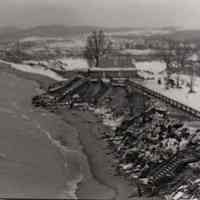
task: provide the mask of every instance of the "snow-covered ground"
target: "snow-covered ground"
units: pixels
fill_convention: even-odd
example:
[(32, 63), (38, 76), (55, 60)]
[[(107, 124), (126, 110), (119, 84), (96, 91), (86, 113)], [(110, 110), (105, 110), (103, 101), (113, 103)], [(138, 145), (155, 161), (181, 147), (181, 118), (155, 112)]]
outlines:
[[(166, 77), (166, 73), (162, 73), (165, 69), (165, 64), (161, 62), (155, 61), (154, 62), (150, 62), (136, 63), (136, 66), (139, 71), (140, 76), (142, 76), (147, 80), (145, 80), (139, 83), (141, 84), (152, 90), (160, 93), (166, 96), (184, 104), (193, 108), (200, 111), (200, 77), (194, 77), (194, 89), (195, 93), (189, 93), (189, 90), (188, 83), (190, 83), (191, 77), (187, 75), (180, 75), (180, 78), (181, 88), (174, 88), (166, 89), (164, 82), (164, 78)], [(172, 77), (175, 81), (177, 76), (177, 75), (172, 73)], [(162, 84), (158, 84), (158, 79), (161, 79)]]
[(120, 52), (124, 54), (139, 55), (151, 55), (156, 53), (157, 51), (150, 49), (146, 49), (142, 50), (138, 49), (126, 49)]
[(138, 69), (138, 74), (142, 77), (146, 79), (155, 79), (157, 77), (162, 76), (162, 72), (165, 71), (166, 66), (164, 62), (158, 61), (151, 61), (153, 62), (147, 61), (143, 61), (145, 62), (137, 62), (135, 63), (136, 67), (137, 71)]
[(80, 39), (75, 39), (77, 40), (72, 40), (64, 41), (66, 40), (60, 41), (59, 40), (49, 44), (49, 47), (52, 48), (67, 48), (65, 49), (72, 48), (81, 48), (85, 47), (86, 44), (85, 41), (84, 41)]
[(8, 62), (6, 62), (2, 60), (0, 60), (0, 63), (3, 63), (11, 65), (9, 66), (17, 70), (22, 71), (29, 73), (38, 74), (45, 76), (46, 76), (53, 79), (57, 81), (60, 81), (65, 80), (63, 78), (56, 73), (49, 69), (47, 69), (41, 66), (32, 66), (24, 64), (19, 64)]
[(86, 71), (89, 67), (87, 61), (85, 59), (81, 58), (63, 57), (65, 58), (60, 58), (55, 60), (43, 61), (34, 61), (36, 60), (23, 61), (24, 64), (31, 65), (42, 65), (47, 67), (45, 68), (48, 68), (63, 71), (63, 70), (67, 71), (78, 70), (82, 70), (86, 69)]
[(135, 63), (136, 67), (139, 71), (150, 71), (154, 73), (156, 75), (165, 70), (166, 66), (164, 62), (156, 61), (148, 62), (150, 61), (147, 61), (143, 62), (137, 62)]
[[(63, 58), (60, 58), (55, 60), (43, 61), (37, 61), (31, 60), (27, 61), (23, 61), (24, 64), (29, 65), (40, 66), (40, 65), (46, 68), (63, 71), (74, 71), (79, 70), (84, 71), (89, 69), (89, 66), (86, 60), (82, 58), (78, 58), (67, 57)], [(134, 68), (123, 68), (125, 67), (117, 68), (106, 68), (94, 67), (90, 70), (95, 71), (125, 71), (130, 70), (128, 71), (133, 71), (136, 69)]]
[(86, 60), (82, 58), (61, 58), (63, 59), (58, 59), (58, 61), (61, 61), (63, 65), (63, 67), (67, 70), (82, 69), (87, 69), (89, 68), (88, 64)]
[[(189, 93), (189, 89), (190, 88), (186, 87), (186, 82), (184, 85), (183, 84), (181, 89), (175, 88), (166, 89), (164, 84), (159, 85), (156, 80), (148, 80), (143, 82), (142, 84), (147, 87), (166, 96), (182, 103), (200, 111), (200, 78), (196, 78), (195, 85), (195, 93)], [(189, 77), (188, 76), (185, 80), (189, 79)]]
[(93, 67), (92, 66), (91, 71), (135, 71), (136, 69), (132, 67), (116, 67), (118, 68), (114, 67), (105, 68), (97, 67)]

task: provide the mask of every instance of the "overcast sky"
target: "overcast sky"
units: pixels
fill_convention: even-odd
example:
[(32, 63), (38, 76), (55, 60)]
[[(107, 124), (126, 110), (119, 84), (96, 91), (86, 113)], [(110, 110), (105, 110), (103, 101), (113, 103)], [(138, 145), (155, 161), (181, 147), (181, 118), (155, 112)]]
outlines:
[(181, 26), (200, 29), (200, 0), (0, 0), (0, 26), (17, 26), (21, 25), (26, 26), (45, 25), (54, 24), (77, 25), (87, 25), (110, 26), (143, 26), (141, 27), (150, 26)]

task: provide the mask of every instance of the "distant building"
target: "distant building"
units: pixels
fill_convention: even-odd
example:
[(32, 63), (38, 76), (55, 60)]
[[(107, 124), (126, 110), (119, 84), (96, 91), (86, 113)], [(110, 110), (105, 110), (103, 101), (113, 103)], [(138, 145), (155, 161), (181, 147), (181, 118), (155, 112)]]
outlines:
[(102, 56), (99, 63), (99, 67), (106, 68), (136, 68), (135, 64), (135, 60), (131, 55), (121, 54), (110, 54)]

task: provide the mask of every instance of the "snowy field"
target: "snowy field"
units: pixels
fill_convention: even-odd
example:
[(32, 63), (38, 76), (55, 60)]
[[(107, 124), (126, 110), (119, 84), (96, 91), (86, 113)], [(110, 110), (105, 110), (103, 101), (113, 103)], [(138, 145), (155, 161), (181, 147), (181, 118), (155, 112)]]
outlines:
[(49, 44), (49, 47), (52, 48), (64, 48), (62, 49), (67, 48), (65, 49), (72, 48), (84, 48), (86, 44), (85, 43), (83, 40), (79, 40), (77, 39), (75, 40), (69, 40), (65, 41), (67, 40), (60, 41), (56, 41)]
[[(166, 96), (184, 104), (193, 108), (200, 111), (200, 77), (194, 77), (194, 89), (195, 93), (189, 93), (189, 90), (188, 83), (190, 83), (191, 77), (187, 75), (180, 75), (180, 78), (181, 88), (173, 88), (167, 89), (165, 88), (164, 79), (166, 75), (164, 71), (165, 69), (165, 64), (161, 62), (155, 61), (153, 62), (146, 62), (136, 63), (136, 66), (139, 71), (139, 75), (145, 77), (143, 78), (147, 79), (139, 83), (141, 84), (152, 90), (160, 93)], [(172, 77), (175, 81), (177, 75), (173, 73)], [(161, 79), (162, 84), (158, 85), (158, 79)]]
[(45, 61), (37, 61), (33, 60), (23, 61), (23, 63), (27, 65), (42, 66), (48, 69), (52, 69), (60, 71), (64, 71), (81, 70), (87, 70), (89, 68), (88, 64), (86, 60), (82, 58), (69, 58), (66, 57), (62, 58), (53, 60)]
[(146, 49), (142, 50), (138, 49), (126, 49), (120, 52), (124, 54), (139, 55), (151, 55), (156, 53), (157, 51), (150, 49)]
[(157, 75), (165, 70), (166, 66), (164, 62), (156, 61), (151, 61), (153, 62), (147, 61), (143, 62), (136, 62), (136, 67), (139, 71), (143, 72), (141, 71), (149, 71), (156, 75)]
[(150, 61), (146, 61), (144, 62), (137, 62), (135, 63), (136, 67), (137, 71), (138, 69), (138, 74), (142, 77), (146, 79), (154, 79), (159, 77), (163, 75), (162, 74), (165, 70), (166, 66), (164, 62), (156, 61), (148, 62)]
[(182, 83), (184, 83), (180, 86), (182, 87), (181, 89), (175, 88), (166, 89), (164, 84), (160, 85), (158, 85), (157, 80), (152, 80), (144, 81), (143, 84), (145, 86), (166, 96), (180, 102), (193, 108), (200, 111), (200, 79), (199, 77), (195, 77), (195, 85), (194, 89), (195, 93), (189, 93), (189, 88), (186, 84), (190, 82), (190, 77), (185, 75), (182, 75), (180, 78)]
[(11, 68), (13, 68), (17, 70), (27, 72), (27, 73), (38, 74), (45, 76), (46, 76), (53, 79), (57, 81), (60, 81), (65, 80), (63, 78), (56, 73), (49, 69), (47, 69), (41, 66), (32, 66), (24, 64), (19, 64), (8, 62), (6, 62), (2, 60), (0, 60), (0, 64), (1, 63), (9, 64)]
[(86, 60), (82, 58), (61, 58), (63, 59), (58, 59), (58, 61), (61, 61), (65, 70), (83, 69), (87, 69), (89, 68), (88, 64)]

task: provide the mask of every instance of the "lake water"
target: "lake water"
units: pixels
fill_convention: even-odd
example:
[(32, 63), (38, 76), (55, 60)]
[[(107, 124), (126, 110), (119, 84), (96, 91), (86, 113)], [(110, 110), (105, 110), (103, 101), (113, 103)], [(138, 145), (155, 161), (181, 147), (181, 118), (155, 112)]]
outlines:
[(79, 152), (72, 148), (64, 148), (52, 138), (62, 134), (76, 134), (74, 130), (57, 116), (42, 110), (35, 110), (31, 104), (31, 97), (38, 92), (38, 85), (31, 81), (22, 79), (10, 74), (4, 73), (0, 73), (0, 85), (1, 89), (0, 102), (0, 197), (3, 198), (7, 197), (30, 198), (74, 198), (77, 184), (81, 179), (81, 156)]

